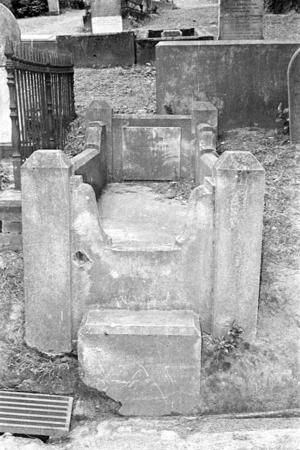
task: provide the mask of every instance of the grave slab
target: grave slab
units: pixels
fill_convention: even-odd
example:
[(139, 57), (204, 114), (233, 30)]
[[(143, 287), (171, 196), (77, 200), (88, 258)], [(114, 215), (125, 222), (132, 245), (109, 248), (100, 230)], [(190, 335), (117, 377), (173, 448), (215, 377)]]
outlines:
[(119, 412), (124, 415), (131, 415), (156, 416), (174, 413), (184, 414), (190, 412), (198, 405), (200, 389), (201, 343), (201, 334), (198, 316), (190, 311), (164, 311), (90, 310), (83, 320), (78, 336), (78, 347), (80, 367), (80, 375), (85, 384), (98, 390), (103, 391), (110, 397), (122, 404)]

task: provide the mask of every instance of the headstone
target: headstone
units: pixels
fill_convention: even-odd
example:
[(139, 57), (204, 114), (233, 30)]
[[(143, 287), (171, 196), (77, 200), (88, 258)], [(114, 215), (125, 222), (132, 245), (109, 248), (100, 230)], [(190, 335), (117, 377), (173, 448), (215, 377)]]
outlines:
[(78, 335), (78, 353), (80, 368), (80, 375), (86, 385), (104, 392), (111, 398), (121, 403), (120, 414), (127, 415), (135, 415), (158, 416), (174, 413), (183, 414), (191, 412), (199, 405), (200, 383), (201, 349), (201, 334), (198, 316), (191, 311), (180, 310), (172, 311), (142, 310), (138, 311), (120, 310), (90, 310), (82, 322)]
[(48, 6), (49, 14), (52, 15), (59, 15), (60, 13), (60, 11), (59, 0), (48, 0)]
[(9, 104), (9, 92), (7, 82), (7, 73), (5, 68), (6, 58), (4, 54), (6, 39), (8, 38), (15, 44), (20, 42), (20, 30), (17, 21), (13, 15), (4, 5), (0, 4), (0, 125), (0, 146), (11, 143), (11, 124)]
[(92, 0), (91, 4), (92, 24), (92, 33), (102, 34), (115, 33), (122, 32), (123, 29), (121, 13), (121, 0)]
[(224, 40), (244, 40), (263, 39), (263, 16), (264, 0), (220, 0), (219, 21), (219, 39)]
[(290, 137), (291, 143), (300, 144), (300, 48), (293, 56), (289, 64), (288, 69), (288, 87), (289, 109), (289, 119)]

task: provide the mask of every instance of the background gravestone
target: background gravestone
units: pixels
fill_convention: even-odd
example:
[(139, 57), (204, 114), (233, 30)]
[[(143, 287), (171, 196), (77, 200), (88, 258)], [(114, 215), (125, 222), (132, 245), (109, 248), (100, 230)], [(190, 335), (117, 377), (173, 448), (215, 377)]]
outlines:
[(122, 32), (123, 29), (121, 13), (121, 0), (92, 0), (91, 4), (92, 24), (92, 32), (100, 34), (115, 33)]
[(244, 40), (263, 39), (263, 16), (264, 0), (220, 0), (219, 13), (219, 39), (224, 40)]
[(9, 104), (9, 92), (7, 82), (7, 73), (5, 68), (6, 60), (4, 53), (6, 39), (9, 38), (15, 44), (20, 42), (20, 30), (17, 21), (13, 15), (4, 5), (0, 4), (0, 125), (0, 146), (3, 147), (11, 145), (11, 124)]
[(288, 69), (288, 87), (289, 109), (289, 113), (290, 139), (292, 143), (296, 144), (300, 144), (300, 48), (293, 56), (289, 64)]
[(59, 0), (48, 0), (48, 6), (49, 14), (52, 15), (59, 15), (60, 13)]

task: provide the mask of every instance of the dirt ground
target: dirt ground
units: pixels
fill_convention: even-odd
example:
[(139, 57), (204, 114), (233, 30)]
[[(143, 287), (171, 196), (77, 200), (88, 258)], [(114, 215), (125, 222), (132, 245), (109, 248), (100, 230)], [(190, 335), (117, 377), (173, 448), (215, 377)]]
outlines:
[[(266, 169), (266, 188), (261, 282), (257, 340), (251, 345), (243, 344), (224, 361), (228, 364), (217, 365), (213, 355), (220, 350), (218, 342), (207, 335), (204, 340), (204, 354), (201, 387), (201, 403), (196, 414), (281, 410), (300, 407), (300, 379), (299, 375), (300, 337), (300, 311), (299, 296), (300, 276), (299, 267), (300, 257), (299, 253), (300, 213), (299, 209), (300, 149), (289, 144), (287, 137), (275, 130), (269, 131), (254, 128), (234, 130), (226, 134), (218, 144), (218, 153), (228, 150), (251, 150)], [(83, 386), (78, 377), (76, 354), (50, 359), (25, 346), (23, 322), (24, 318), (23, 270), (22, 253), (7, 251), (0, 254), (0, 349), (1, 353), (0, 376), (0, 388), (68, 394), (74, 395), (77, 404), (73, 418), (72, 428), (87, 418), (95, 420), (117, 412), (117, 406), (112, 400)], [(98, 69), (76, 69), (75, 74), (76, 109), (79, 116), (70, 134), (67, 149), (69, 154), (81, 151), (84, 133), (83, 115), (92, 98), (105, 98), (117, 112), (148, 114), (155, 112), (155, 67), (151, 64), (144, 66)], [(216, 35), (217, 19), (217, 8), (209, 6), (204, 8), (164, 11), (142, 27), (149, 28), (202, 26)], [(19, 21), (23, 34), (45, 34), (74, 33), (80, 30), (82, 11), (71, 11), (58, 17), (25, 19)], [(300, 14), (292, 13), (284, 16), (265, 16), (265, 37), (274, 39), (291, 38), (300, 40)], [(127, 29), (133, 24), (135, 29), (141, 28), (140, 24), (127, 22)]]

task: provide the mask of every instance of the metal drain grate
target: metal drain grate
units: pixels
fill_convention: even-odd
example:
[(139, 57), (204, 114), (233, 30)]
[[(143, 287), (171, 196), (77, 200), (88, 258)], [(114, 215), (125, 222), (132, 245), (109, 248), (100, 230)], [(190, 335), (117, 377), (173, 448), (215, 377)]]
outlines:
[(0, 432), (8, 432), (22, 434), (52, 436), (60, 436), (69, 432), (73, 398), (61, 396), (16, 392), (8, 391), (0, 391)]

